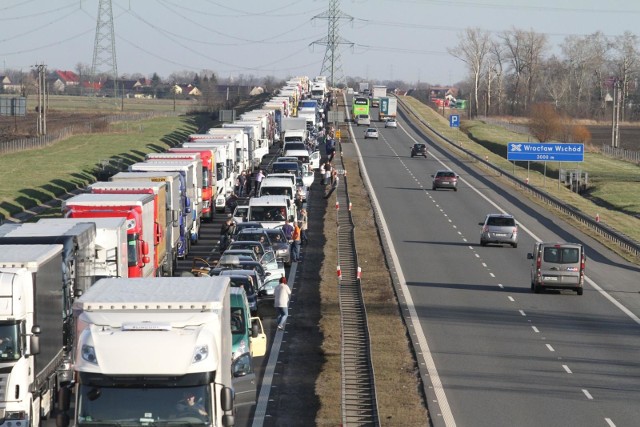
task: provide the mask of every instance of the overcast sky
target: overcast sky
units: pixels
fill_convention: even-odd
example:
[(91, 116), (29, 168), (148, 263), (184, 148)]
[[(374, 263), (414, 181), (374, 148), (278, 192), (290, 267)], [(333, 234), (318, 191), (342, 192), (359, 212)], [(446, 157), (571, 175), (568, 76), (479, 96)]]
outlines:
[[(285, 77), (299, 75), (317, 76), (321, 72), (326, 46), (328, 0), (112, 0), (118, 75), (140, 73), (150, 77), (155, 71), (162, 78), (184, 70), (199, 72), (209, 70), (222, 77), (245, 75)], [(456, 46), (460, 31), (475, 26), (497, 33), (514, 27), (547, 34), (553, 51), (569, 35), (585, 35), (600, 31), (611, 38), (627, 30), (640, 35), (640, 0), (341, 0), (339, 4), (345, 19), (340, 20), (340, 34), (345, 43), (339, 46), (344, 75), (374, 80), (403, 80), (409, 83), (451, 84), (464, 79), (467, 73), (463, 63), (447, 54), (447, 49)], [(0, 75), (7, 69), (29, 70), (33, 65), (43, 63), (50, 69), (75, 70), (78, 63), (92, 65), (98, 18), (98, 0), (0, 0)]]

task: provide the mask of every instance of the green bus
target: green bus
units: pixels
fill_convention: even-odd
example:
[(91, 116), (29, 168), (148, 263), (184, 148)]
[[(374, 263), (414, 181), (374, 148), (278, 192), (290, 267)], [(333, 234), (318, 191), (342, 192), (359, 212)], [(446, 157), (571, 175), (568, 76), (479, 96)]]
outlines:
[(352, 108), (352, 115), (354, 120), (359, 115), (370, 115), (370, 103), (369, 98), (365, 97), (355, 97), (353, 101)]

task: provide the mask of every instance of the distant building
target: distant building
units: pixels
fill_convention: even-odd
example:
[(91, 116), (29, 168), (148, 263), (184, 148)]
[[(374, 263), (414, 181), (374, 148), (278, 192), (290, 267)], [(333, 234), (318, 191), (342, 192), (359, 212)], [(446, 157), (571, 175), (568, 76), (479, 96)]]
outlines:
[(49, 75), (48, 79), (49, 83), (49, 87), (53, 92), (58, 93), (62, 93), (67, 92), (69, 88), (76, 87), (80, 86), (80, 80), (78, 75), (72, 71), (56, 70)]
[(8, 76), (4, 75), (0, 75), (0, 87), (4, 93), (20, 93), (21, 91), (22, 85), (20, 84), (14, 84)]

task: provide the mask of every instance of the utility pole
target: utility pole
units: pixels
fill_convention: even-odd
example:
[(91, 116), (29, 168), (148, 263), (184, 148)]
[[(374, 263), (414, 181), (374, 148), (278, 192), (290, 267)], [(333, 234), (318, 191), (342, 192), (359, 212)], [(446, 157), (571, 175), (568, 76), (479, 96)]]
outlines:
[(35, 67), (37, 74), (37, 91), (38, 103), (37, 110), (38, 114), (37, 123), (37, 133), (39, 136), (46, 135), (47, 132), (46, 127), (46, 117), (48, 106), (48, 94), (46, 80), (46, 65), (42, 64), (33, 66)]
[(612, 114), (612, 140), (611, 145), (614, 149), (619, 147), (619, 130), (620, 108), (620, 83), (618, 79), (615, 79), (613, 86), (613, 91)]
[(329, 0), (329, 10), (316, 16), (312, 19), (327, 19), (328, 23), (328, 31), (327, 36), (319, 40), (312, 42), (311, 45), (317, 44), (326, 46), (325, 54), (320, 74), (329, 77), (329, 86), (336, 87), (337, 83), (346, 83), (344, 73), (342, 69), (340, 49), (341, 43), (352, 46), (354, 44), (342, 38), (339, 34), (339, 24), (340, 20), (348, 20), (353, 21), (353, 17), (345, 14), (341, 12), (339, 0)]

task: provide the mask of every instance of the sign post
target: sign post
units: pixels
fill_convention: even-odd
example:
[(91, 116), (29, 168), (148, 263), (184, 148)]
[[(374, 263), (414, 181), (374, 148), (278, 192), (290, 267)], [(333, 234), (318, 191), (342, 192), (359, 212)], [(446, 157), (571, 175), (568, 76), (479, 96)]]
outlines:
[[(460, 115), (456, 114), (453, 114), (449, 116), (450, 127), (453, 128), (459, 128), (460, 124)], [(457, 133), (454, 134), (455, 142), (457, 145)]]
[[(546, 161), (571, 162), (584, 162), (584, 144), (576, 143), (542, 143), (520, 142), (509, 142), (507, 145), (507, 161), (535, 161), (544, 162), (545, 184), (546, 182)], [(558, 181), (560, 184), (560, 176)]]

